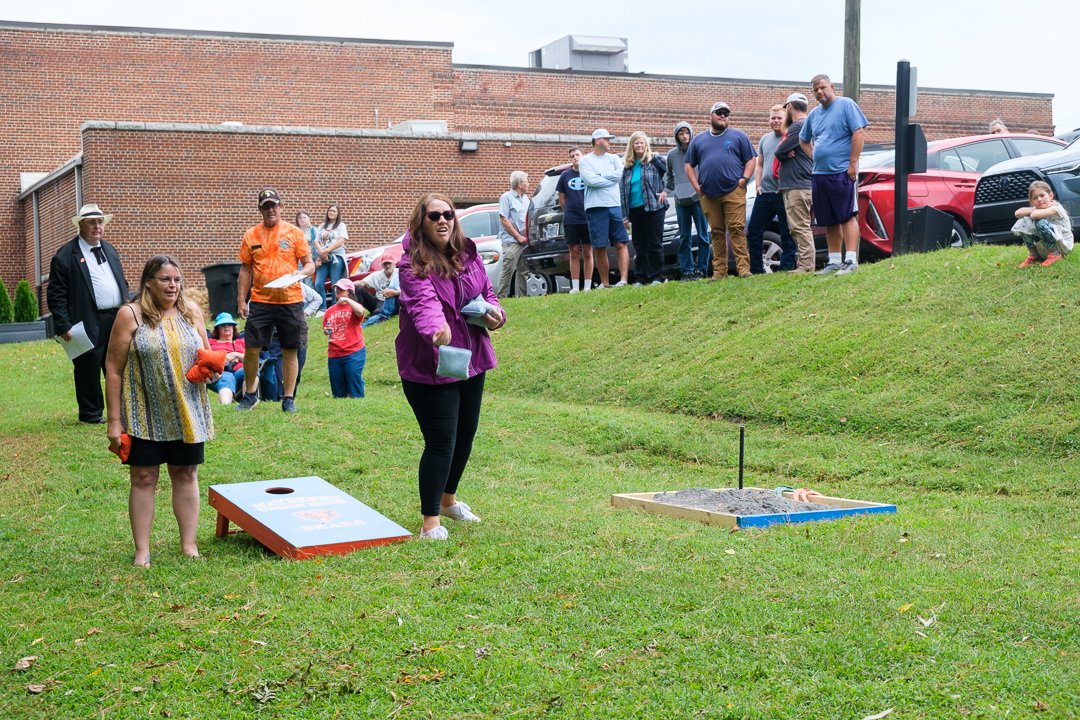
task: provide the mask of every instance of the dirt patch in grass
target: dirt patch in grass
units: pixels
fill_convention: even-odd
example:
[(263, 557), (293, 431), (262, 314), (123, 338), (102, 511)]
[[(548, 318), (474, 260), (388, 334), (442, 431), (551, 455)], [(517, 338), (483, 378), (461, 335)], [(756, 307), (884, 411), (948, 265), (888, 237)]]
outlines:
[(835, 509), (835, 506), (804, 502), (797, 502), (783, 497), (772, 491), (757, 489), (740, 489), (734, 488), (719, 490), (700, 488), (693, 488), (678, 491), (658, 493), (653, 497), (654, 501), (681, 507), (740, 515), (776, 514)]

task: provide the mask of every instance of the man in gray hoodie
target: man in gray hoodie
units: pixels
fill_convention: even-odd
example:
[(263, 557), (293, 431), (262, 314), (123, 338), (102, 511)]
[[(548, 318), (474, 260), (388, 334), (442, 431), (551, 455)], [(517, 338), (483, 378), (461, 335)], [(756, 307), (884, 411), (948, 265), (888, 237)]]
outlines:
[[(674, 198), (681, 240), (678, 253), (681, 276), (683, 280), (700, 279), (708, 276), (711, 260), (711, 241), (708, 226), (697, 194), (686, 176), (684, 156), (687, 148), (693, 136), (693, 130), (689, 123), (682, 121), (677, 124), (674, 131), (676, 146), (667, 152), (667, 170), (665, 183), (670, 196)], [(691, 223), (696, 227), (698, 240), (696, 263), (693, 256), (691, 245), (692, 238)]]

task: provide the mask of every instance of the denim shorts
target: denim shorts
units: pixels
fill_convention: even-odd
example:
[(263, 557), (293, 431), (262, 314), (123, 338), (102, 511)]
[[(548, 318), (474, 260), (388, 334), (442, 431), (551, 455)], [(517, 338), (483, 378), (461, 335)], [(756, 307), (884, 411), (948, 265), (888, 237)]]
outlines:
[(594, 248), (606, 248), (613, 243), (626, 243), (630, 241), (623, 222), (620, 208), (614, 207), (594, 207), (586, 210), (591, 243)]

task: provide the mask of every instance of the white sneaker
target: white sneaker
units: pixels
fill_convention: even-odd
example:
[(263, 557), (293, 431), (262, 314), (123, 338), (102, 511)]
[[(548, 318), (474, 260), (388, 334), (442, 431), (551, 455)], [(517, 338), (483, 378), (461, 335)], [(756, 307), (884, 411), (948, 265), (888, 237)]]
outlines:
[(858, 269), (858, 264), (850, 261), (845, 260), (835, 274), (838, 276), (842, 276), (853, 272)]
[(449, 533), (445, 528), (440, 525), (428, 531), (421, 530), (420, 536), (420, 540), (442, 540), (444, 541), (449, 539)]
[(452, 506), (440, 508), (440, 515), (457, 521), (478, 523), (482, 520), (470, 510), (472, 509), (464, 502), (458, 501)]
[(586, 281), (582, 287), (581, 292), (588, 292), (592, 290), (593, 289), (591, 281)]
[(628, 282), (624, 281), (621, 280), (615, 284), (614, 287), (623, 287), (627, 286)]
[(578, 286), (574, 285), (569, 289), (569, 294), (574, 294), (579, 292)]

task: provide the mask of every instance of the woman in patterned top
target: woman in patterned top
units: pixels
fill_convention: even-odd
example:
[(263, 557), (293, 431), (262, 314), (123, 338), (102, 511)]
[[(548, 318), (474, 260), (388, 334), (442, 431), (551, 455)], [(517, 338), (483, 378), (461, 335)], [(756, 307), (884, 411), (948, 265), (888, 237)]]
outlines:
[(134, 565), (144, 567), (150, 566), (149, 541), (155, 506), (155, 493), (161, 464), (166, 462), (172, 486), (172, 505), (180, 530), (181, 549), (188, 557), (199, 557), (196, 537), (199, 509), (198, 466), (204, 462), (204, 443), (215, 436), (206, 385), (189, 383), (184, 374), (196, 363), (198, 348), (210, 348), (200, 307), (184, 299), (181, 272), (175, 260), (165, 255), (155, 255), (144, 266), (136, 299), (120, 309), (110, 338), (106, 364), (107, 433), (112, 447), (119, 450), (121, 437), (125, 433), (131, 436), (131, 449), (126, 461), (130, 472), (129, 514), (135, 546)]

